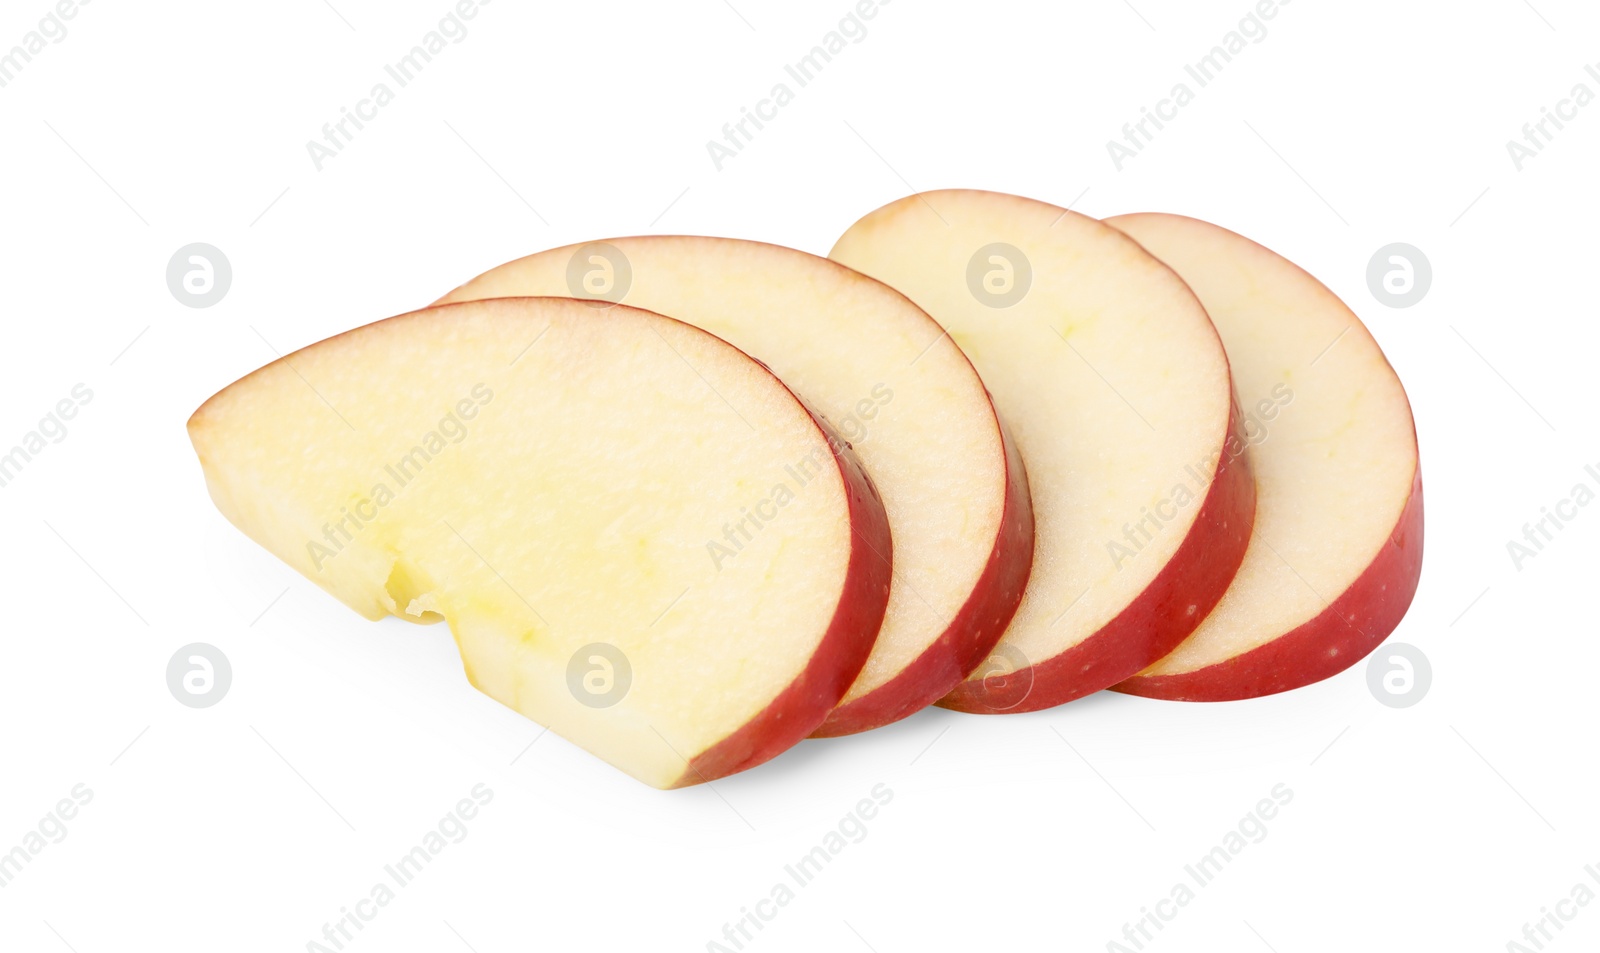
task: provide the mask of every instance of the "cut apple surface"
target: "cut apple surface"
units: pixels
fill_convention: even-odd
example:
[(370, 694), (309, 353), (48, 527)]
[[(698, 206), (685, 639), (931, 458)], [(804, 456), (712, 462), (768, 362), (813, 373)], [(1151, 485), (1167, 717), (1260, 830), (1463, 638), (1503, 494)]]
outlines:
[[(929, 705), (954, 688), (993, 648), (1020, 601), (1033, 554), (1032, 515), (1023, 468), (1008, 444), (982, 382), (967, 359), (929, 316), (898, 292), (830, 260), (774, 245), (729, 239), (670, 236), (622, 238), (549, 250), (502, 265), (454, 290), (444, 302), (522, 295), (567, 295), (594, 299), (596, 308), (618, 300), (677, 318), (718, 335), (770, 367), (850, 442), (882, 496), (894, 539), (894, 574), (885, 621), (871, 656), (847, 694), (817, 733), (835, 736), (881, 726)], [(749, 529), (737, 512), (720, 543), (731, 553), (741, 545)]]
[(1400, 623), (1418, 586), (1423, 548), (1423, 500), (1414, 421), (1404, 389), (1379, 347), (1357, 316), (1315, 278), (1275, 253), (1226, 229), (1190, 218), (1165, 214), (1134, 214), (1107, 220), (1175, 269), (1198, 294), (1222, 335), (1246, 415), (1259, 501), (1253, 536), (1233, 585), (1210, 615), (1174, 652), (1116, 688), (1132, 694), (1180, 700), (1211, 701), (1254, 697), (1292, 689), (1333, 675), (1364, 657)]
[(946, 327), (977, 368), (1016, 441), (1028, 473), (1036, 525), (1033, 570), (1022, 602), (995, 652), (939, 704), (966, 711), (989, 713), (1043, 709), (1115, 684), (1169, 653), (1208, 614), (1229, 583), (1245, 551), (1254, 513), (1254, 488), (1233, 405), (1229, 370), (1223, 347), (1197, 298), (1173, 272), (1121, 233), (1085, 216), (1032, 200), (978, 191), (941, 191), (909, 196), (866, 216), (841, 237), (830, 256), (902, 291)]
[[(628, 306), (600, 310), (572, 300), (524, 298), (441, 306), (378, 322), (302, 349), (241, 379), (205, 402), (188, 423), (213, 498), (222, 513), (248, 535), (364, 616), (450, 622), (469, 679), (481, 690), (654, 787), (675, 787), (708, 780), (761, 763), (814, 731), (846, 691), (868, 656), (888, 599), (891, 542), (882, 505), (853, 455), (766, 369), (714, 335)], [(745, 520), (750, 534), (733, 554), (715, 558), (727, 526)]]

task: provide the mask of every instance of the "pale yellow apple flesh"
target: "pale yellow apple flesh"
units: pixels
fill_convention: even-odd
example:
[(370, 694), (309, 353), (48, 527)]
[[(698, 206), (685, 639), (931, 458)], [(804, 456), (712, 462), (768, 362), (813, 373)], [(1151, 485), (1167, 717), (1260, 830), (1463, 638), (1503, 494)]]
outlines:
[(1253, 482), (1232, 428), (1230, 374), (1223, 348), (1199, 301), (1173, 272), (1119, 232), (1082, 215), (1029, 199), (977, 191), (938, 191), (903, 198), (861, 219), (840, 238), (830, 257), (894, 286), (943, 324), (976, 366), (1020, 449), (1028, 475), (1037, 527), (1032, 576), (1021, 605), (992, 657), (941, 704), (975, 712), (1023, 711), (1054, 705), (1112, 685), (1161, 657), (1186, 636), (1219, 598), (1243, 555), (1253, 511)]
[[(881, 506), (856, 461), (772, 374), (724, 341), (673, 320), (623, 306), (601, 311), (571, 300), (526, 298), (444, 306), (381, 321), (312, 345), (244, 377), (205, 402), (188, 424), (212, 497), (230, 522), (366, 618), (447, 619), (473, 685), (650, 785), (671, 787), (713, 778), (772, 757), (816, 728), (856, 677), (880, 625), (888, 589), (890, 542)], [(758, 507), (769, 514), (731, 558), (713, 560), (707, 544), (724, 539), (724, 526)]]
[(1194, 219), (1165, 214), (1135, 214), (1108, 220), (1182, 275), (1204, 302), (1228, 349), (1242, 406), (1254, 419), (1250, 434), (1259, 501), (1253, 537), (1238, 574), (1217, 607), (1179, 648), (1118, 688), (1155, 697), (1214, 700), (1249, 697), (1297, 687), (1341, 671), (1369, 653), (1400, 621), (1417, 586), (1422, 551), (1422, 503), (1416, 435), (1406, 392), (1381, 350), (1359, 318), (1319, 281), (1284, 258), (1228, 230)]
[(441, 300), (447, 302), (522, 295), (561, 295), (613, 300), (658, 312), (713, 332), (767, 365), (851, 443), (883, 498), (895, 544), (894, 574), (885, 621), (867, 665), (819, 734), (838, 735), (880, 726), (919, 710), (949, 692), (989, 653), (1020, 600), (1033, 550), (1031, 513), (1023, 469), (1008, 449), (988, 393), (970, 363), (937, 323), (898, 292), (828, 259), (765, 243), (705, 237), (660, 236), (613, 239), (545, 251), (507, 263), (464, 284)]

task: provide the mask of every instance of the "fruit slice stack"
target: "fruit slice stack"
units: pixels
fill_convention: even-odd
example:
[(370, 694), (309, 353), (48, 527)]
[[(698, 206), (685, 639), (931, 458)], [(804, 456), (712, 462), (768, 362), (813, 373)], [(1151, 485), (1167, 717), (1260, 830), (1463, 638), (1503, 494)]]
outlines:
[(689, 237), (627, 238), (556, 248), (491, 269), (426, 309), (339, 334), (255, 371), (210, 398), (189, 422), (215, 505), (241, 530), (365, 617), (449, 622), (469, 680), (482, 691), (647, 783), (664, 789), (713, 779), (760, 764), (804, 738), (865, 732), (934, 704), (979, 714), (1041, 710), (1104, 689), (1177, 700), (1243, 700), (1333, 676), (1371, 651), (1403, 618), (1421, 573), (1422, 503), (1415, 433), (1403, 388), (1361, 321), (1313, 278), (1270, 251), (1216, 226), (1171, 215), (1132, 215), (1104, 221), (997, 192), (947, 191), (908, 196), (860, 219), (825, 258), (757, 242)]

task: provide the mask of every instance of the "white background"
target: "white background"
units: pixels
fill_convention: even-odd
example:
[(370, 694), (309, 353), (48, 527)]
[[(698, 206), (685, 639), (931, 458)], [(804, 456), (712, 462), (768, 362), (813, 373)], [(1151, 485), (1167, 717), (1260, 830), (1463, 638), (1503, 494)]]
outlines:
[[(1294, 800), (1147, 948), (1160, 951), (1500, 950), (1600, 862), (1594, 795), (1597, 505), (1518, 572), (1505, 546), (1600, 463), (1594, 412), (1599, 103), (1589, 106), (1519, 173), (1504, 144), (1564, 96), (1600, 58), (1600, 12), (1581, 0), (1295, 1), (1121, 173), (1105, 149), (1250, 10), (1248, 0), (894, 3), (720, 173), (705, 148), (852, 8), (850, 0), (492, 5), (320, 173), (305, 148), (451, 9), (447, 0), (122, 4), (97, 0), (0, 92), (0, 274), (4, 281), (0, 445), (9, 448), (80, 381), (95, 397), (0, 496), (7, 620), (0, 645), (0, 851), (10, 850), (79, 782), (94, 799), (0, 894), (0, 948), (23, 950), (302, 951), (479, 781), (495, 799), (347, 950), (704, 950), (880, 782), (894, 799), (745, 949), (900, 951), (939, 948), (1102, 950), (1280, 782)], [(934, 709), (870, 735), (807, 744), (748, 774), (673, 794), (653, 791), (547, 734), (468, 687), (445, 628), (367, 623), (247, 541), (211, 507), (182, 425), (203, 398), (281, 352), (427, 302), (490, 265), (555, 244), (647, 231), (755, 237), (823, 254), (855, 218), (916, 188), (1013, 191), (1098, 215), (1161, 209), (1212, 219), (1275, 247), (1323, 279), (1365, 318), (1410, 390), (1419, 428), (1427, 492), (1427, 557), (1418, 598), (1395, 636), (1431, 658), (1434, 686), (1419, 706), (1395, 711), (1373, 700), (1362, 665), (1309, 689), (1251, 702), (1188, 706), (1104, 693), (1053, 711), (987, 719)], [(1429, 296), (1405, 311), (1377, 303), (1363, 277), (1373, 251), (1396, 240), (1421, 247), (1435, 269)], [(168, 257), (191, 241), (220, 246), (235, 270), (231, 292), (209, 310), (179, 305), (164, 282)], [(213, 709), (180, 707), (164, 682), (168, 657), (196, 640), (227, 652), (234, 686)], [(7, 0), (0, 14), (0, 51), (20, 40), (52, 6), (45, 0)], [(1600, 944), (1600, 902), (1581, 911), (1549, 948), (1577, 950)]]

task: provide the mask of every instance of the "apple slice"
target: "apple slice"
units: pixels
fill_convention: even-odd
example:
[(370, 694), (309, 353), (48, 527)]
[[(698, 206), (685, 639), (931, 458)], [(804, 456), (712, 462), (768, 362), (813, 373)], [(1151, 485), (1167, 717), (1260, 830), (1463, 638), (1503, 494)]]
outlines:
[[(241, 530), (361, 614), (450, 622), (468, 677), (477, 688), (647, 783), (664, 789), (709, 780), (765, 762), (815, 729), (851, 684), (870, 651), (888, 599), (890, 538), (881, 503), (853, 455), (770, 373), (727, 343), (682, 323), (629, 307), (599, 310), (573, 300), (528, 298), (443, 306), (381, 321), (309, 346), (228, 386), (198, 409), (188, 426), (216, 506)], [(762, 513), (737, 557), (715, 564), (706, 551), (728, 522)]]
[(944, 325), (977, 367), (1019, 448), (1029, 476), (1036, 526), (1033, 570), (1022, 603), (993, 655), (939, 704), (979, 714), (1048, 708), (1117, 683), (1171, 651), (1210, 610), (1232, 579), (1248, 541), (1254, 506), (1254, 484), (1238, 431), (1226, 354), (1200, 303), (1175, 274), (1119, 232), (1085, 216), (1029, 199), (976, 191), (942, 191), (909, 196), (866, 216), (841, 237), (831, 257), (897, 287)]
[(1194, 633), (1169, 656), (1116, 687), (1122, 692), (1176, 700), (1219, 701), (1277, 693), (1327, 678), (1365, 657), (1397, 626), (1409, 606), (1419, 581), (1423, 547), (1423, 501), (1415, 428), (1405, 391), (1379, 347), (1355, 314), (1315, 278), (1275, 253), (1226, 229), (1190, 218), (1165, 214), (1135, 214), (1107, 220), (1175, 269), (1198, 294), (1223, 336), (1247, 418), (1259, 503), (1251, 544), (1231, 588)]
[[(894, 574), (884, 626), (861, 674), (817, 735), (841, 735), (885, 725), (930, 705), (953, 688), (992, 650), (1021, 598), (1033, 554), (1032, 515), (1023, 468), (1009, 448), (988, 395), (968, 360), (928, 315), (887, 286), (827, 259), (770, 244), (718, 238), (670, 236), (625, 238), (549, 250), (502, 265), (455, 290), (444, 301), (523, 295), (566, 295), (627, 303), (678, 318), (716, 334), (761, 361), (798, 392), (852, 444), (882, 496), (894, 539)], [(736, 517), (718, 541), (731, 560), (747, 528)]]

